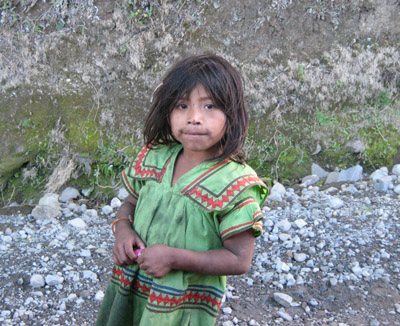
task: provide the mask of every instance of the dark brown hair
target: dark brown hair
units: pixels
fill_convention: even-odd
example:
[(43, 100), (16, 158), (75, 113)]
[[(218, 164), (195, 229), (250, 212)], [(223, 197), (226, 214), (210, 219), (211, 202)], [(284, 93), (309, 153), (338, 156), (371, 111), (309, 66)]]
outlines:
[(202, 55), (192, 55), (184, 58), (172, 66), (154, 92), (151, 108), (144, 127), (144, 137), (146, 145), (155, 144), (168, 144), (176, 142), (172, 134), (169, 118), (171, 112), (179, 100), (188, 96), (193, 88), (200, 84), (205, 87), (215, 105), (223, 110), (226, 116), (226, 131), (220, 142), (221, 154), (214, 158), (219, 161), (229, 158), (242, 164), (245, 159), (243, 148), (249, 124), (247, 111), (244, 102), (242, 80), (241, 75), (222, 57), (212, 54), (204, 54)]

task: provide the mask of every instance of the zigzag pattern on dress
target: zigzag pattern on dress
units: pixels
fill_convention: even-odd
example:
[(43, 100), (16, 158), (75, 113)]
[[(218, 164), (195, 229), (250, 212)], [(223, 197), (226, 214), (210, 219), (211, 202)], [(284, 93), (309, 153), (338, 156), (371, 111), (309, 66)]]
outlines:
[(186, 191), (186, 195), (208, 211), (212, 211), (217, 209), (222, 210), (228, 206), (231, 202), (245, 190), (250, 187), (256, 185), (264, 185), (261, 179), (254, 175), (244, 175), (236, 179), (229, 184), (218, 195), (212, 192), (201, 184), (205, 178), (204, 178), (195, 184), (190, 190)]
[(146, 159), (149, 153), (152, 146), (151, 145), (145, 146), (141, 149), (132, 163), (128, 175), (140, 180), (150, 180), (148, 179), (154, 180), (158, 182), (161, 182), (164, 175), (167, 167), (171, 160), (171, 157), (168, 159), (162, 168), (155, 166), (146, 164)]
[(172, 312), (178, 309), (200, 309), (205, 311), (212, 316), (216, 316), (222, 302), (224, 292), (216, 288), (208, 286), (191, 284), (184, 290), (175, 289), (171, 287), (164, 287), (152, 282), (150, 278), (140, 275), (140, 271), (131, 271), (127, 268), (122, 268), (118, 266), (114, 266), (112, 273), (112, 282), (119, 287), (119, 293), (126, 296), (131, 292), (136, 295), (143, 298), (147, 298), (148, 304), (147, 309), (152, 311), (165, 313)]

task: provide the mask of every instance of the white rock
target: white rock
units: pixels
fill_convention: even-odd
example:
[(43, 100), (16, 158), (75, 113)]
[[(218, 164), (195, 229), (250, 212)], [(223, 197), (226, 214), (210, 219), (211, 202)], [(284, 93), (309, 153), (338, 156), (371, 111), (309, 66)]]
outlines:
[(337, 182), (340, 174), (339, 172), (333, 171), (335, 172), (330, 172), (327, 177), (325, 181), (325, 184), (333, 183)]
[(376, 182), (377, 181), (384, 177), (388, 176), (388, 174), (385, 170), (379, 169), (375, 171), (370, 175), (370, 178), (371, 180)]
[(294, 255), (294, 259), (298, 262), (303, 262), (307, 259), (307, 255), (303, 253), (295, 253)]
[(359, 165), (358, 165), (345, 170), (341, 171), (338, 177), (338, 182), (349, 181), (357, 181), (362, 179), (363, 178), (362, 174), (363, 172), (363, 168)]
[(278, 193), (276, 192), (272, 193), (272, 192), (268, 195), (267, 199), (271, 201), (275, 201), (280, 202), (282, 201), (282, 196)]
[(287, 312), (279, 310), (277, 313), (277, 315), (286, 321), (290, 321), (289, 322), (293, 321), (293, 319)]
[(291, 223), (287, 220), (289, 219), (284, 219), (280, 221), (275, 224), (275, 228), (276, 227), (281, 230), (284, 231), (289, 231), (291, 228)]
[(395, 176), (400, 176), (400, 164), (395, 164), (392, 169), (392, 174), (397, 175)]
[(293, 298), (285, 293), (275, 292), (273, 295), (275, 301), (285, 307), (288, 308), (292, 306)]
[(110, 205), (106, 205), (104, 206), (103, 206), (101, 210), (104, 215), (111, 215), (109, 214), (113, 213), (113, 209)]
[(91, 257), (91, 253), (90, 250), (84, 249), (82, 251), (81, 249), (80, 256), (83, 257)]
[(111, 200), (110, 206), (111, 205), (112, 208), (119, 208), (121, 205), (122, 204), (120, 199), (115, 197)]
[(232, 309), (229, 307), (224, 307), (223, 309), (222, 307), (222, 311), (224, 314), (228, 314), (228, 315), (232, 314)]
[(75, 199), (79, 197), (80, 195), (79, 191), (77, 189), (70, 187), (68, 187), (64, 189), (60, 197), (59, 196), (59, 201), (63, 202), (67, 202), (73, 199)]
[(313, 175), (315, 174), (307, 176), (303, 178), (302, 179), (302, 184), (301, 182), (300, 186), (305, 187), (307, 187), (316, 183), (320, 181), (322, 179), (317, 175)]
[(94, 300), (95, 298), (95, 301), (102, 301), (104, 297), (104, 292), (100, 290), (96, 292), (95, 296)]
[(278, 194), (282, 195), (286, 193), (286, 190), (284, 186), (278, 182), (277, 181), (271, 189), (271, 194), (274, 193), (278, 193)]
[(231, 321), (225, 321), (221, 324), (224, 326), (234, 326), (233, 322)]
[(344, 201), (337, 197), (333, 197), (335, 198), (330, 199), (328, 204), (329, 204), (330, 207), (334, 209), (338, 209), (344, 206)]
[(393, 190), (396, 194), (400, 194), (400, 185), (396, 185), (398, 186), (395, 186)]
[(64, 282), (64, 278), (58, 275), (47, 275), (45, 279), (46, 283), (47, 284), (51, 286), (59, 285), (63, 283)]
[(361, 153), (366, 147), (363, 141), (358, 137), (355, 138), (347, 142), (344, 147), (351, 153), (357, 154), (355, 153)]
[(318, 165), (314, 163), (313, 163), (311, 167), (311, 173), (312, 175), (316, 175), (322, 179), (323, 178), (325, 178), (328, 174), (328, 172), (326, 171)]
[(50, 206), (59, 208), (59, 201), (58, 203), (59, 198), (58, 194), (50, 193), (46, 194), (39, 200), (38, 206), (39, 205), (46, 206)]
[(295, 226), (300, 229), (307, 225), (307, 221), (306, 223), (303, 219), (298, 219), (294, 221)]
[(41, 221), (49, 219), (54, 219), (59, 216), (61, 216), (61, 211), (59, 207), (44, 205), (37, 205), (32, 211), (32, 215), (36, 220)]
[(68, 221), (68, 224), (74, 227), (74, 228), (83, 229), (81, 228), (86, 228), (87, 226), (86, 222), (81, 218), (75, 218), (75, 219)]
[(38, 274), (35, 274), (31, 276), (30, 280), (30, 284), (33, 288), (37, 288), (44, 287), (45, 285), (45, 280), (42, 275)]
[(315, 307), (319, 305), (318, 301), (316, 299), (312, 298), (309, 302), (310, 305)]
[(118, 191), (117, 197), (121, 200), (125, 200), (129, 195), (129, 194), (125, 188), (120, 188)]
[(83, 278), (85, 279), (89, 279), (96, 282), (98, 281), (98, 277), (97, 274), (89, 270), (84, 270), (83, 273)]
[(290, 271), (290, 267), (285, 262), (279, 261), (276, 265), (276, 269), (279, 271), (289, 272)]
[(89, 217), (94, 218), (98, 217), (98, 214), (96, 210), (94, 209), (87, 209), (84, 214)]

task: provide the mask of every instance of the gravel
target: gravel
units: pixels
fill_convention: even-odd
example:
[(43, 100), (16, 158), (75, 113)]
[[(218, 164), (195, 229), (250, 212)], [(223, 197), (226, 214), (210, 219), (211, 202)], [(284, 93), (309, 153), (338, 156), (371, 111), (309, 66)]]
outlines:
[[(252, 267), (245, 275), (228, 277), (228, 287), (217, 325), (337, 325), (400, 325), (400, 251), (399, 244), (400, 222), (400, 196), (397, 190), (400, 183), (400, 173), (397, 167), (391, 174), (383, 168), (370, 177), (364, 175), (362, 180), (318, 186), (312, 185), (289, 188), (275, 187), (276, 191), (263, 208), (265, 233), (257, 239)], [(53, 194), (41, 202), (41, 216), (17, 213), (18, 207), (12, 207), (14, 212), (0, 213), (0, 325), (93, 325), (111, 273), (112, 263), (111, 253), (113, 241), (110, 224), (121, 202), (118, 197), (99, 207), (91, 207), (86, 200), (77, 198), (61, 203)], [(55, 209), (42, 209), (47, 206)], [(56, 208), (60, 213), (55, 215)]]

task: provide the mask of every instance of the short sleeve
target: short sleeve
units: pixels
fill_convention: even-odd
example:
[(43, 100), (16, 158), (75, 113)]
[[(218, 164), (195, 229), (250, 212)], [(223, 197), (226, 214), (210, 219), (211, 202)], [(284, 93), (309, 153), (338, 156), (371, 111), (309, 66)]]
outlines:
[(121, 175), (121, 179), (124, 186), (130, 195), (136, 199), (138, 199), (140, 190), (143, 185), (144, 182), (135, 178), (131, 177), (129, 172), (131, 168), (130, 164), (129, 166), (122, 171)]
[(223, 241), (236, 234), (250, 229), (253, 230), (254, 236), (257, 237), (262, 234), (262, 221), (263, 215), (260, 208), (264, 200), (263, 196), (261, 193), (261, 187), (257, 186), (254, 186), (243, 192), (240, 197), (221, 214), (220, 218), (220, 226), (219, 230), (222, 241)]

